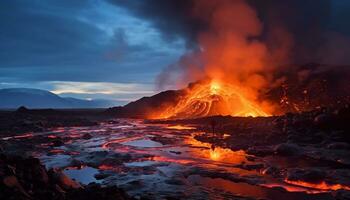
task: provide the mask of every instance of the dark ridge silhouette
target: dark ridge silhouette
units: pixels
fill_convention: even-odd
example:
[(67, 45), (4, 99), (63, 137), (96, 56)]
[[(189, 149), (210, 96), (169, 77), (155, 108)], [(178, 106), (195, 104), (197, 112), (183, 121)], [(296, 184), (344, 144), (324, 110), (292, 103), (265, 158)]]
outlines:
[(141, 99), (131, 102), (125, 106), (121, 106), (109, 108), (106, 112), (107, 114), (119, 117), (132, 118), (148, 118), (148, 114), (152, 112), (158, 112), (164, 109), (168, 106), (175, 106), (176, 104), (184, 93), (184, 91), (182, 90), (168, 90), (170, 91), (165, 91), (157, 94), (150, 97), (142, 97)]
[(46, 108), (106, 108), (116, 103), (114, 101), (106, 100), (87, 100), (72, 98), (68, 97), (68, 98), (61, 97), (55, 94), (45, 90), (34, 89), (30, 88), (9, 88), (7, 89), (0, 89), (0, 109), (15, 109), (21, 106), (24, 106), (28, 108), (41, 108), (39, 109)]

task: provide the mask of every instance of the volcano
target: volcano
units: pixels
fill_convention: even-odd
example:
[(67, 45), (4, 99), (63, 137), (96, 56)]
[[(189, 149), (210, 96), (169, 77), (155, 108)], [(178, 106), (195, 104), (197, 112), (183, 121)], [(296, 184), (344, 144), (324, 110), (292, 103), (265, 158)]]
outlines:
[(263, 110), (263, 108), (252, 100), (246, 98), (240, 90), (240, 88), (235, 87), (232, 85), (214, 80), (206, 80), (197, 83), (185, 89), (185, 93), (184, 97), (179, 100), (174, 107), (169, 107), (164, 111), (162, 111), (158, 118), (192, 118), (217, 115), (246, 116), (268, 116), (268, 113)]
[(312, 110), (322, 107), (337, 107), (349, 103), (350, 91), (348, 85), (349, 78), (348, 66), (343, 67), (311, 63), (304, 65), (294, 66), (292, 71), (285, 71), (282, 73), (273, 74), (276, 80), (284, 80), (278, 84), (272, 84), (262, 96), (255, 97), (241, 87), (218, 80), (207, 79), (191, 83), (185, 89), (164, 91), (150, 97), (144, 97), (128, 104), (124, 106), (114, 107), (107, 110), (107, 113), (116, 117), (154, 119), (173, 119), (194, 118), (219, 115), (242, 116), (263, 116), (278, 115), (290, 112), (300, 112)]
[(115, 107), (106, 111), (120, 117), (129, 117), (155, 119), (171, 119), (194, 118), (219, 115), (244, 116), (268, 116), (269, 114), (259, 105), (253, 101), (248, 99), (240, 92), (240, 88), (236, 88), (232, 85), (212, 80), (203, 80), (188, 85), (188, 87), (180, 90), (172, 91), (165, 91), (151, 97), (145, 97), (130, 103), (123, 107)]

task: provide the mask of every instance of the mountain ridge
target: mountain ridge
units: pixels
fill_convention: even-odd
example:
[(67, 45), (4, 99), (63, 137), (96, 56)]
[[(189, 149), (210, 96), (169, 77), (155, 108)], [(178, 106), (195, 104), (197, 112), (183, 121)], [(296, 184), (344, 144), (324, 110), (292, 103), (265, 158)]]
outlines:
[(38, 89), (32, 88), (5, 88), (0, 90), (0, 109), (13, 109), (18, 107), (23, 106), (30, 108), (107, 108), (113, 106), (115, 106), (116, 102), (112, 100), (102, 99), (91, 100), (87, 100), (70, 97), (62, 97), (49, 91), (45, 90)]

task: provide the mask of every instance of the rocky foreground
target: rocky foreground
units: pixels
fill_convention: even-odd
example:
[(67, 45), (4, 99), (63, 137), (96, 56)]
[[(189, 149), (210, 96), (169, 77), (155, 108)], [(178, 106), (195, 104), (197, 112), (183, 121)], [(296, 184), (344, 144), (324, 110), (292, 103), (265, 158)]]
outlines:
[[(27, 200), (33, 199), (44, 200), (50, 199), (63, 200), (68, 200), (72, 199), (77, 200), (82, 199), (86, 200), (105, 199), (114, 199), (118, 200), (131, 199), (124, 191), (115, 186), (109, 187), (102, 187), (98, 184), (83, 185), (71, 179), (63, 173), (61, 169), (54, 169), (47, 170), (37, 158), (29, 157), (23, 157), (3, 152), (4, 149), (0, 149), (0, 199)], [(29, 135), (36, 132), (41, 132), (54, 127), (89, 126), (97, 125), (101, 117), (98, 110), (54, 110), (50, 109), (32, 110), (22, 107), (15, 111), (0, 111), (0, 134), (2, 137), (7, 136), (12, 137), (18, 135), (25, 134)], [(59, 145), (62, 141), (56, 139), (52, 144)], [(31, 151), (32, 145), (28, 144), (28, 148), (23, 148)]]
[[(243, 150), (250, 155), (260, 158), (266, 161), (264, 164), (256, 166), (247, 166), (243, 165), (240, 167), (259, 171), (264, 174), (283, 180), (288, 183), (295, 185), (312, 188), (339, 191), (337, 199), (350, 199), (350, 194), (345, 191), (350, 191), (350, 109), (348, 105), (340, 109), (321, 109), (309, 112), (294, 114), (290, 113), (279, 117), (255, 118), (225, 117), (221, 116), (187, 120), (177, 120), (171, 122), (177, 124), (179, 123), (195, 125), (197, 129), (205, 131), (206, 134), (196, 135), (196, 139), (203, 142), (211, 143), (213, 149), (217, 147), (228, 148), (234, 150)], [(280, 163), (275, 161), (280, 159)], [(276, 162), (268, 162), (273, 160)]]
[[(102, 197), (116, 199), (130, 198), (118, 187), (103, 187), (96, 184), (82, 185), (72, 180), (58, 169), (46, 170), (37, 159), (29, 157), (25, 159), (8, 155), (17, 154), (46, 158), (46, 162), (57, 159), (60, 170), (76, 166), (86, 166), (98, 170), (96, 177), (111, 185), (119, 185), (120, 181), (124, 181), (123, 188), (135, 193), (140, 197), (151, 195), (151, 199), (160, 195), (174, 197), (166, 189), (170, 186), (172, 191), (178, 188), (177, 194), (183, 198), (189, 194), (183, 194), (184, 188), (196, 187), (190, 180), (196, 176), (226, 180), (236, 183), (246, 183), (250, 185), (266, 187), (264, 190), (282, 195), (291, 195), (289, 199), (307, 198), (306, 194), (296, 197), (294, 185), (299, 190), (318, 199), (350, 199), (350, 137), (349, 133), (350, 109), (347, 105), (340, 109), (321, 109), (309, 112), (271, 117), (240, 117), (218, 116), (194, 119), (167, 121), (138, 121), (118, 119), (111, 120), (106, 117), (98, 126), (84, 127), (59, 128), (28, 136), (24, 134), (19, 137), (6, 137), (0, 142), (7, 155), (2, 155), (0, 161), (0, 171), (1, 185), (0, 198), (25, 199), (103, 199)], [(42, 117), (45, 123), (51, 122), (48, 117), (22, 111), (12, 114), (32, 117), (32, 122)], [(175, 178), (166, 176), (157, 167), (174, 170), (174, 165), (182, 166)], [(232, 162), (224, 162), (237, 155), (237, 150), (243, 150), (245, 159)], [(252, 176), (219, 169), (224, 166), (253, 174)], [(62, 119), (74, 119), (79, 117), (78, 113)], [(148, 180), (141, 179), (142, 175), (153, 176)], [(173, 125), (189, 125), (176, 128), (168, 129)], [(220, 160), (220, 153), (225, 156), (225, 160)], [(206, 162), (210, 163), (214, 168), (207, 167)], [(60, 156), (68, 160), (59, 160)], [(138, 166), (149, 162), (152, 164)], [(165, 123), (161, 127), (158, 123)], [(68, 122), (60, 125), (66, 126)], [(198, 145), (196, 141), (203, 142)], [(79, 126), (78, 123), (71, 126)], [(159, 191), (155, 192), (156, 187)]]
[(0, 136), (13, 136), (19, 134), (31, 132), (31, 133), (44, 131), (47, 129), (55, 127), (87, 126), (93, 126), (99, 124), (96, 122), (107, 117), (102, 115), (102, 111), (98, 109), (81, 109), (69, 110), (39, 109), (35, 110), (24, 108), (26, 107), (21, 107), (14, 111), (0, 110)]
[(123, 191), (115, 186), (109, 187), (102, 187), (97, 184), (82, 185), (76, 182), (71, 179), (58, 169), (51, 169), (47, 171), (37, 158), (23, 158), (16, 156), (11, 156), (0, 154), (0, 199), (17, 200), (28, 200), (32, 199), (45, 200), (49, 199), (56, 200), (93, 200), (97, 199), (106, 200), (121, 200), (132, 199)]

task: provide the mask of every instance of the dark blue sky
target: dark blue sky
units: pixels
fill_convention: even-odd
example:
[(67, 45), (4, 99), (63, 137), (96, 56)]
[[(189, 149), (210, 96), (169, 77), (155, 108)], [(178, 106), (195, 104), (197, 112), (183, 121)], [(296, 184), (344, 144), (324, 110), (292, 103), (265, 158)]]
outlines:
[[(189, 49), (195, 48), (195, 36), (202, 27), (187, 17), (185, 13), (188, 9), (189, 1), (185, 0), (35, 0), (1, 0), (0, 5), (0, 88), (17, 87), (25, 87), (46, 89), (62, 95), (83, 98), (103, 98), (121, 100), (131, 100), (156, 92), (154, 83), (157, 76), (164, 68), (174, 63)], [(350, 16), (349, 9), (350, 1), (344, 0), (292, 0), (288, 1), (266, 0), (262, 3), (258, 0), (247, 0), (257, 9), (263, 23), (267, 28), (269, 24), (280, 23), (285, 25), (294, 36), (294, 41), (300, 49), (294, 49), (296, 60), (300, 62), (319, 62), (333, 64), (350, 64), (350, 39)]]
[(176, 38), (171, 41), (162, 39), (160, 32), (147, 21), (133, 16), (126, 10), (106, 1), (84, 0), (51, 0), (47, 1), (37, 0), (5, 0), (0, 3), (0, 88), (13, 87), (30, 87), (46, 89), (65, 95), (86, 98), (114, 98), (127, 100), (154, 93), (154, 79), (162, 68), (176, 61), (184, 50), (184, 43), (180, 38)]

